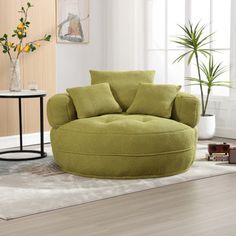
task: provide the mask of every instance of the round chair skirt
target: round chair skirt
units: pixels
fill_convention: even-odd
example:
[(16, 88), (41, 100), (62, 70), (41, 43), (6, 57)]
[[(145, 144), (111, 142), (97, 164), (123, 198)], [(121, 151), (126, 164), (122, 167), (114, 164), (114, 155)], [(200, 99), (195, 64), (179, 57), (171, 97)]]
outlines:
[(181, 173), (189, 169), (194, 160), (196, 145), (196, 130), (188, 126), (170, 119), (166, 119), (147, 115), (138, 115), (112, 114), (95, 117), (75, 120), (56, 129), (52, 129), (51, 136), (52, 146), (55, 160), (60, 167), (66, 172), (84, 176), (102, 178), (149, 178), (173, 175)]

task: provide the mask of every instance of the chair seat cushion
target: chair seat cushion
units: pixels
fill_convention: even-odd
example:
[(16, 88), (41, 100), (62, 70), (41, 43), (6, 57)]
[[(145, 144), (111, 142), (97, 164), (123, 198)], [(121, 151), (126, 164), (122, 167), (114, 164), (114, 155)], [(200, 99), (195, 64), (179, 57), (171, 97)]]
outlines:
[(54, 154), (57, 162), (65, 171), (85, 176), (116, 178), (133, 178), (165, 176), (183, 172), (189, 168), (193, 162), (195, 149), (196, 136), (195, 129), (173, 120), (147, 115), (128, 115), (124, 114), (112, 114), (76, 120), (62, 126), (57, 129), (53, 129), (51, 133), (51, 137)]

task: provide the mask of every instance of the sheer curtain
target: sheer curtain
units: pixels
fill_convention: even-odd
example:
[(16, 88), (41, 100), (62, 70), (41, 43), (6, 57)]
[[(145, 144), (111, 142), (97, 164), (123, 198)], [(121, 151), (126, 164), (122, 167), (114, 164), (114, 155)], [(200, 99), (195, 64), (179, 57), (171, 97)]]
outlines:
[(106, 0), (106, 7), (105, 12), (106, 16), (105, 29), (105, 42), (104, 40), (105, 46), (105, 62), (107, 69), (116, 70), (121, 70), (142, 69), (144, 64), (144, 39), (145, 41), (144, 32), (144, 0)]

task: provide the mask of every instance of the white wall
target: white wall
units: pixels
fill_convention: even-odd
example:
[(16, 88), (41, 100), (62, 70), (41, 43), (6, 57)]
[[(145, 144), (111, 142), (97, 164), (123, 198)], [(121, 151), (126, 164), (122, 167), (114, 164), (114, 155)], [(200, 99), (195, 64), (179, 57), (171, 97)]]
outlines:
[(57, 92), (64, 92), (66, 88), (76, 86), (82, 86), (90, 84), (89, 69), (122, 70), (143, 69), (144, 59), (144, 47), (143, 34), (144, 30), (143, 13), (143, 0), (90, 0), (90, 39), (88, 44), (57, 44)]
[(90, 39), (88, 44), (57, 44), (57, 92), (64, 92), (66, 88), (77, 86), (81, 86), (90, 84), (89, 69), (104, 69), (104, 36), (105, 28), (104, 19), (105, 21), (104, 12), (104, 0), (90, 0)]

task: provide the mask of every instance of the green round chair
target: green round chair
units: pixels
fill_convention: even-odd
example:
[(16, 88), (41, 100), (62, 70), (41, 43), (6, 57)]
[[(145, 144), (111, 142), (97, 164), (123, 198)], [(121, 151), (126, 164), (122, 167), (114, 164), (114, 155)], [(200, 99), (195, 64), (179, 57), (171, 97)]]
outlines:
[[(51, 132), (51, 141), (54, 157), (57, 164), (66, 172), (83, 176), (101, 178), (149, 178), (167, 176), (178, 174), (184, 172), (190, 168), (194, 160), (195, 156), (197, 137), (196, 127), (200, 114), (199, 105), (199, 101), (195, 96), (184, 93), (178, 93), (173, 105), (173, 109), (171, 119), (162, 118), (148, 115), (133, 115), (125, 113), (117, 114), (110, 114), (88, 118), (78, 119), (73, 102), (68, 94), (57, 94), (50, 98), (47, 105), (47, 111), (49, 123), (52, 127)], [(116, 89), (111, 82), (110, 84), (119, 100), (122, 100), (123, 94)], [(103, 82), (107, 77), (101, 76), (99, 82)], [(135, 94), (135, 89), (131, 86), (133, 93), (133, 97)], [(129, 102), (133, 99), (129, 97)], [(126, 104), (126, 109), (129, 105), (130, 104)]]

